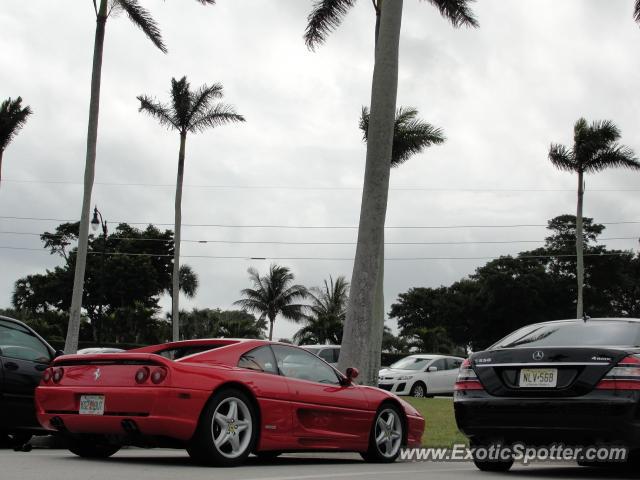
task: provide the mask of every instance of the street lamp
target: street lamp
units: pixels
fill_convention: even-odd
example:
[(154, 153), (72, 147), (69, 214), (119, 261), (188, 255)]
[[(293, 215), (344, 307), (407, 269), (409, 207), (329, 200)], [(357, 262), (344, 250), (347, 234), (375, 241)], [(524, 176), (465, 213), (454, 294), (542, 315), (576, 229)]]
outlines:
[(103, 238), (101, 266), (100, 291), (99, 320), (96, 326), (96, 341), (99, 347), (101, 342), (100, 335), (101, 325), (103, 322), (103, 306), (105, 298), (104, 291), (104, 274), (107, 240), (108, 232), (107, 223), (103, 218), (101, 213), (96, 206), (94, 210), (93, 218), (91, 222), (91, 227), (94, 232), (97, 232), (100, 227), (102, 227)]

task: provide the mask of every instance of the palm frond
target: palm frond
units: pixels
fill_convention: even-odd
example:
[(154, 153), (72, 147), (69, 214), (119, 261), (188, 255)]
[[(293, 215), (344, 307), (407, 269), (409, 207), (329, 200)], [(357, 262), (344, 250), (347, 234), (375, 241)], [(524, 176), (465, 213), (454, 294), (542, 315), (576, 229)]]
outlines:
[(308, 23), (304, 35), (304, 39), (307, 46), (310, 50), (315, 50), (315, 48), (325, 42), (327, 36), (333, 31), (338, 28), (349, 9), (354, 5), (356, 0), (316, 0), (313, 5), (312, 10), (307, 19)]
[(640, 0), (636, 0), (636, 2), (634, 12), (634, 18), (636, 22), (640, 23)]
[(557, 144), (552, 144), (550, 147), (548, 157), (553, 165), (560, 170), (573, 172), (577, 171), (578, 166), (575, 160), (575, 157), (573, 152), (565, 146)]
[(163, 41), (159, 26), (148, 11), (138, 3), (138, 0), (116, 0), (117, 4), (126, 12), (132, 22), (141, 29), (158, 49), (160, 49), (163, 53), (167, 53), (167, 49)]
[(584, 171), (591, 173), (601, 171), (607, 168), (627, 168), (636, 170), (640, 169), (640, 162), (631, 149), (627, 147), (618, 145), (613, 145), (610, 147), (600, 151), (583, 164)]
[[(414, 155), (433, 145), (441, 144), (445, 142), (446, 138), (442, 130), (431, 125), (417, 118), (418, 110), (412, 107), (400, 107), (396, 112), (391, 163), (391, 167), (396, 167), (407, 161)], [(359, 126), (363, 133), (363, 140), (367, 142), (370, 115), (367, 107), (363, 107), (359, 124)]]
[(238, 122), (245, 122), (245, 118), (241, 115), (237, 114), (232, 106), (222, 104), (218, 104), (207, 111), (199, 114), (192, 118), (188, 129), (193, 132), (198, 131), (203, 131), (209, 128), (214, 128), (221, 125)]
[(476, 0), (427, 0), (439, 10), (440, 14), (451, 22), (454, 27), (467, 26), (476, 28), (479, 27), (479, 23), (469, 5), (471, 3)]
[(214, 5), (216, 1), (217, 0), (195, 0), (204, 5)]
[(219, 98), (223, 98), (223, 88), (220, 83), (216, 83), (210, 86), (206, 85), (201, 86), (197, 91), (191, 94), (191, 110), (189, 114), (188, 123), (191, 123), (192, 118), (208, 109), (213, 99)]
[(171, 128), (180, 129), (180, 128), (173, 117), (169, 106), (161, 103), (149, 96), (143, 95), (136, 97), (140, 102), (139, 112), (144, 112), (148, 114), (152, 117), (158, 120), (161, 125)]
[(617, 141), (621, 135), (619, 128), (610, 120), (604, 120), (600, 121), (594, 121), (589, 127), (589, 133), (595, 143), (605, 143)]
[(20, 96), (13, 100), (9, 98), (1, 103), (0, 108), (0, 150), (4, 150), (11, 142), (27, 122), (28, 117), (33, 113), (32, 109), (28, 106), (22, 107), (22, 99)]

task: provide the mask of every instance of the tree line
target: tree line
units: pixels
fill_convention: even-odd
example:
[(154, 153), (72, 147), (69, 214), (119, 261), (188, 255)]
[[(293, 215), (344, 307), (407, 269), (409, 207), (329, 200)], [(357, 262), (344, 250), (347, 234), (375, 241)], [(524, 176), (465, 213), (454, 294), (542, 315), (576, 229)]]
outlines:
[[(543, 247), (493, 260), (478, 268), (473, 274), (450, 285), (435, 288), (417, 287), (400, 294), (390, 311), (390, 317), (397, 320), (401, 340), (423, 346), (426, 350), (459, 348), (476, 350), (486, 348), (510, 332), (527, 324), (558, 319), (575, 318), (578, 285), (576, 281), (577, 261), (575, 254), (576, 216), (562, 215), (548, 221), (549, 234)], [(597, 242), (605, 227), (589, 218), (583, 218), (582, 243), (584, 254), (584, 313), (590, 317), (640, 317), (640, 255), (630, 251), (611, 249)]]

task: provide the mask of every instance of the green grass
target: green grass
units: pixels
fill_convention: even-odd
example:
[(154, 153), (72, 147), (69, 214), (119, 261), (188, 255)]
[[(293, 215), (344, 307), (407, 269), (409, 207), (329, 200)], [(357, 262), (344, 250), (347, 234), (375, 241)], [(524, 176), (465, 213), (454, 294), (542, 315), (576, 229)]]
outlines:
[(450, 398), (421, 398), (403, 397), (419, 411), (425, 419), (426, 423), (425, 431), (422, 438), (423, 446), (432, 447), (450, 447), (454, 444), (469, 444), (466, 438), (457, 428), (454, 416), (453, 407), (453, 400)]

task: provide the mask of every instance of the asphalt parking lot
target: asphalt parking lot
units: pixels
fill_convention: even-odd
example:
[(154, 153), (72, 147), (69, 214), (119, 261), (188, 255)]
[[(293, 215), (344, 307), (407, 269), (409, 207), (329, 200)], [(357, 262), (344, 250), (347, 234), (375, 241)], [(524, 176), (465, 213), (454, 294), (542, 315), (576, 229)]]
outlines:
[(457, 479), (462, 477), (470, 479), (512, 478), (523, 479), (636, 478), (638, 473), (596, 468), (585, 468), (572, 465), (549, 465), (515, 466), (509, 474), (497, 474), (480, 472), (470, 463), (399, 463), (388, 465), (376, 465), (363, 463), (356, 454), (292, 454), (267, 462), (251, 457), (246, 466), (229, 469), (194, 466), (184, 451), (159, 449), (155, 450), (126, 449), (107, 460), (87, 460), (78, 458), (64, 450), (35, 450), (28, 453), (0, 450), (0, 477), (9, 480), (41, 480), (45, 478), (53, 480), (77, 480), (124, 479), (147, 480), (177, 479), (256, 480), (386, 479), (387, 478), (413, 480)]

